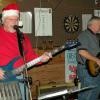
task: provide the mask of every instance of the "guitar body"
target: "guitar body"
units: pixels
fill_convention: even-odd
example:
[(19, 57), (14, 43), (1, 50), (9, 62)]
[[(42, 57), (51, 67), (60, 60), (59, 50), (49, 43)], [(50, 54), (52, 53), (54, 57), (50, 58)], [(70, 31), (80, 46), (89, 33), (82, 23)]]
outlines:
[(0, 66), (0, 67), (4, 72), (4, 79), (0, 80), (0, 82), (4, 82), (17, 81), (16, 75), (15, 75), (11, 72), (14, 70), (13, 66), (15, 62), (20, 58), (18, 57), (15, 58), (6, 65), (4, 66)]
[[(96, 62), (89, 60), (87, 60), (86, 63), (88, 71), (91, 76), (95, 77), (99, 74), (100, 70), (100, 66), (96, 64)], [(97, 56), (100, 60), (100, 52)]]

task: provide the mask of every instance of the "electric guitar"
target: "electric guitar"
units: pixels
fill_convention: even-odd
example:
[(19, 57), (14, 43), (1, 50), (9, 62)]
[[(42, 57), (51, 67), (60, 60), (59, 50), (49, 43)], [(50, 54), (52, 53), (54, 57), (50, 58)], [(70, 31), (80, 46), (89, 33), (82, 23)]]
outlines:
[[(96, 62), (91, 60), (87, 60), (86, 63), (88, 71), (91, 76), (95, 77), (99, 74), (100, 70), (100, 66), (96, 64)], [(100, 52), (97, 56), (100, 60)]]
[[(24, 69), (26, 66), (27, 65), (27, 68), (31, 68), (32, 67), (38, 63), (41, 62), (41, 56), (27, 63), (26, 64), (26, 65), (23, 65), (15, 69), (13, 67), (14, 63), (19, 59), (21, 58), (19, 57), (14, 58), (12, 61), (11, 61), (5, 66), (0, 66), (0, 68), (4, 70), (4, 79), (2, 80), (0, 80), (0, 82), (10, 81), (13, 80), (17, 80), (16, 76), (22, 73)], [(78, 40), (68, 40), (65, 44), (60, 47), (59, 47), (56, 49), (55, 49), (50, 52), (49, 53), (53, 56), (54, 56), (59, 53), (64, 51), (65, 50), (69, 50), (74, 48), (80, 45), (80, 41), (79, 43)]]

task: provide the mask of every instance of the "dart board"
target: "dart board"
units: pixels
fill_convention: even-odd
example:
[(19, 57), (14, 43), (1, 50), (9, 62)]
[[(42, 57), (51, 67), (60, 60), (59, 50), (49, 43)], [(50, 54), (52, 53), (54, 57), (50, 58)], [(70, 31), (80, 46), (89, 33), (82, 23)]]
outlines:
[(66, 32), (71, 33), (77, 32), (79, 30), (79, 26), (80, 22), (79, 21), (79, 17), (77, 16), (68, 16), (64, 18), (64, 27)]

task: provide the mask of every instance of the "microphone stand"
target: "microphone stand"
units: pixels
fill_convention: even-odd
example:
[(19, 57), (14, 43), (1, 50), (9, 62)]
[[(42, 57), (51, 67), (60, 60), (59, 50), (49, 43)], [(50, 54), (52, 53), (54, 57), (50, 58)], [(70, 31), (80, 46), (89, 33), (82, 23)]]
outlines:
[[(26, 93), (26, 83), (27, 85), (28, 89), (30, 96), (29, 94), (30, 100), (32, 100), (31, 91), (30, 92), (30, 87), (27, 77), (28, 79), (27, 66), (25, 56), (23, 46), (24, 35), (23, 34), (19, 29), (18, 26), (15, 25), (14, 28), (15, 29), (17, 33), (18, 45), (20, 53), (21, 57), (22, 56), (24, 63), (25, 67), (26, 66), (23, 71), (23, 76), (24, 90), (24, 94), (25, 100), (27, 100)], [(26, 79), (25, 80), (25, 78), (26, 78)], [(27, 81), (28, 82), (26, 82), (26, 81)]]

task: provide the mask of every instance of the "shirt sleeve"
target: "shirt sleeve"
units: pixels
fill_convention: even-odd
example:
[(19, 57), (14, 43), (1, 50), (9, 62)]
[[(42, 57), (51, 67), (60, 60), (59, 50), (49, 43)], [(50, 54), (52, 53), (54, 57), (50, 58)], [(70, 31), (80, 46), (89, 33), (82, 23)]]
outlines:
[(88, 37), (86, 33), (84, 32), (80, 33), (80, 35), (78, 37), (78, 39), (81, 44), (82, 45), (78, 46), (78, 50), (88, 50)]

